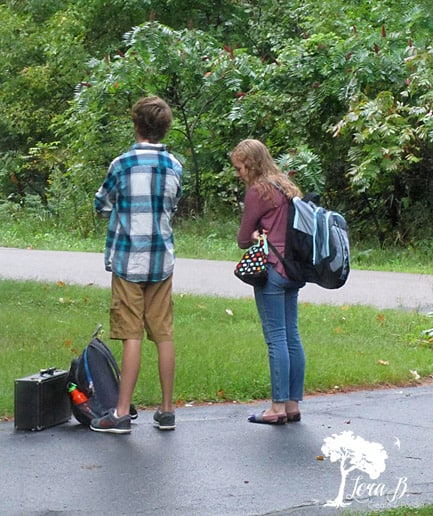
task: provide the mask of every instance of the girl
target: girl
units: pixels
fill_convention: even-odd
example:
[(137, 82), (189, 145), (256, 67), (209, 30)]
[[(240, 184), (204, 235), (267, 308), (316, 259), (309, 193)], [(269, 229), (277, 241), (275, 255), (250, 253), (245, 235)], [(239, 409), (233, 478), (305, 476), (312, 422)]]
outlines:
[[(249, 417), (251, 423), (276, 424), (300, 421), (301, 417), (298, 403), (303, 397), (305, 366), (305, 356), (298, 330), (298, 291), (304, 284), (289, 279), (280, 260), (270, 251), (268, 257), (268, 281), (264, 287), (254, 287), (255, 301), (261, 321), (264, 337), (268, 348), (272, 393), (272, 402), (271, 407), (259, 414), (254, 414)], [(237, 239), (240, 248), (246, 249), (256, 242), (261, 232), (265, 232), (269, 240), (284, 257), (288, 199), (302, 195), (300, 191), (275, 164), (266, 146), (258, 140), (248, 139), (240, 142), (232, 152), (230, 157), (238, 177), (246, 184), (246, 192), (244, 202), (244, 211)]]

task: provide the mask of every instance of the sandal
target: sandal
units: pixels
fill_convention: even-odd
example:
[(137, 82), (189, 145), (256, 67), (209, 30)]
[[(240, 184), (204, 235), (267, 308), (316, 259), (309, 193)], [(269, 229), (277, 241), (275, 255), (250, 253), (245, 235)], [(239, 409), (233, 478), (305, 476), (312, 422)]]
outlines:
[(299, 412), (296, 412), (292, 413), (287, 413), (286, 415), (287, 419), (287, 423), (290, 423), (297, 422), (301, 421), (301, 413)]
[(286, 413), (272, 414), (265, 414), (265, 410), (260, 414), (253, 414), (249, 416), (248, 421), (254, 423), (274, 425), (284, 425), (287, 421), (287, 417)]

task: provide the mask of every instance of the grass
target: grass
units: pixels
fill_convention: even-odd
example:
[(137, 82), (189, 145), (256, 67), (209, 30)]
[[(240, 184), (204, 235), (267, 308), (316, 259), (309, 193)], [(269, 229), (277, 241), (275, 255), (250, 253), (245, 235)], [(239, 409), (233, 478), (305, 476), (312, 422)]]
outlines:
[[(394, 310), (381, 311), (370, 307), (354, 306), (335, 307), (300, 304), (300, 329), (307, 357), (305, 393), (340, 391), (359, 388), (394, 385), (409, 385), (415, 382), (413, 370), (423, 379), (433, 374), (433, 342), (422, 336), (422, 330), (431, 327), (431, 320), (425, 315)], [(177, 352), (177, 364), (175, 397), (179, 404), (190, 402), (264, 399), (269, 397), (270, 385), (267, 355), (254, 302), (250, 299), (228, 299), (179, 295), (175, 299), (175, 336)], [(0, 360), (2, 364), (0, 380), (0, 417), (10, 417), (13, 412), (13, 391), (14, 379), (26, 376), (46, 367), (69, 368), (70, 361), (83, 350), (98, 323), (108, 330), (109, 289), (68, 285), (2, 280), (0, 284)], [(143, 346), (142, 367), (134, 401), (139, 406), (155, 405), (160, 399), (156, 350), (152, 343), (146, 341)], [(102, 335), (120, 362), (121, 344)]]
[(431, 516), (433, 513), (433, 505), (417, 508), (406, 507), (402, 507), (394, 509), (390, 509), (376, 512), (362, 513), (362, 516), (380, 516), (384, 515), (389, 516)]

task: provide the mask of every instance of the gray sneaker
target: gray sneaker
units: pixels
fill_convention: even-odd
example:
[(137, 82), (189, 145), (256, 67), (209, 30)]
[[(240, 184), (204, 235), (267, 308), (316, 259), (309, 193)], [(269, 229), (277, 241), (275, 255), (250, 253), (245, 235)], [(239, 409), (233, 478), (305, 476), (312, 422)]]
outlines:
[(174, 412), (162, 412), (158, 409), (154, 414), (153, 418), (154, 420), (154, 425), (161, 430), (173, 430), (176, 428), (175, 421), (175, 416)]
[(122, 434), (131, 433), (131, 419), (129, 415), (118, 418), (115, 417), (114, 414), (115, 409), (110, 409), (108, 413), (103, 416), (99, 418), (96, 418), (91, 421), (90, 429), (94, 431), (103, 432)]

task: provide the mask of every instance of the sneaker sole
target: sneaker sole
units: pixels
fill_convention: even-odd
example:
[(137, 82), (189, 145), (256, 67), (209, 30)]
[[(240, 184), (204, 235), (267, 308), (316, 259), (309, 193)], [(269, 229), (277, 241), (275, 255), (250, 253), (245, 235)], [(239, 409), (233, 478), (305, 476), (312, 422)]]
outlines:
[(127, 434), (131, 433), (131, 429), (126, 429), (108, 428), (106, 429), (98, 428), (91, 426), (90, 425), (90, 429), (97, 432), (108, 433), (123, 434)]
[(155, 421), (153, 424), (154, 426), (160, 430), (175, 430), (176, 426), (176, 425), (165, 426), (161, 426), (158, 422)]

